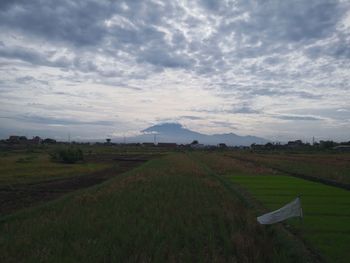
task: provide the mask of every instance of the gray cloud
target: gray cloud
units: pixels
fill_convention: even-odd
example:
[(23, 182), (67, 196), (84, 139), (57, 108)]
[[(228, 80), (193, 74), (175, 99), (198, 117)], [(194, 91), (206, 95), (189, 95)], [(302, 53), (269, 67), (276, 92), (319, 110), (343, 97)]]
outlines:
[[(350, 14), (350, 4), (345, 1), (327, 0), (293, 1), (257, 0), (219, 1), (208, 0), (187, 2), (173, 1), (135, 1), (83, 0), (41, 1), (5, 0), (0, 2), (0, 92), (6, 93), (1, 100), (14, 105), (19, 110), (18, 102), (38, 103), (38, 95), (50, 100), (42, 110), (52, 111), (49, 104), (56, 104), (52, 97), (66, 101), (67, 112), (80, 98), (90, 105), (95, 98), (99, 111), (125, 113), (125, 121), (142, 119), (127, 115), (132, 111), (136, 115), (144, 114), (142, 124), (165, 119), (191, 121), (205, 121), (205, 113), (232, 118), (250, 118), (249, 129), (260, 131), (261, 118), (268, 116), (265, 112), (283, 112), (277, 119), (311, 122), (325, 118), (333, 120), (332, 127), (346, 125), (345, 113), (336, 111), (319, 114), (315, 112), (296, 112), (301, 108), (306, 108), (306, 103), (319, 105), (320, 111), (335, 108), (344, 108), (344, 97), (349, 88), (350, 28), (345, 19)], [(51, 121), (33, 117), (27, 117), (28, 122), (45, 124)], [(61, 124), (73, 125), (74, 120), (68, 117)], [(200, 115), (189, 113), (194, 109)], [(168, 92), (172, 98), (166, 98)], [(270, 129), (265, 125), (266, 133)]]
[(44, 80), (37, 79), (31, 76), (23, 76), (25, 77), (20, 77), (16, 78), (15, 82), (19, 83), (17, 84), (22, 84), (37, 83), (45, 85), (48, 85), (49, 83), (48, 81)]
[(12, 1), (12, 4), (6, 3), (0, 14), (0, 23), (4, 26), (14, 29), (26, 34), (34, 34), (45, 39), (60, 41), (65, 41), (77, 46), (95, 45), (102, 40), (107, 31), (102, 25), (105, 18), (110, 16), (117, 7), (117, 5), (108, 4), (108, 1), (76, 1), (72, 2), (67, 0), (50, 2), (44, 2), (36, 0), (31, 2), (23, 1)]
[[(324, 38), (333, 33), (335, 27), (338, 20), (344, 13), (344, 11), (339, 3), (335, 1), (323, 0), (312, 0), (307, 2), (300, 0), (291, 2), (285, 1), (280, 1), (270, 0), (262, 2), (246, 1), (245, 5), (250, 5), (252, 11), (251, 14), (252, 19), (248, 22), (243, 22), (242, 26), (254, 29), (259, 32), (259, 36), (263, 36), (265, 40), (301, 41)], [(254, 7), (249, 3), (253, 3), (255, 7)]]
[(249, 114), (257, 114), (261, 112), (257, 110), (256, 110), (249, 106), (249, 105), (246, 104), (242, 106), (235, 106), (232, 110), (226, 111), (230, 113)]
[(211, 123), (215, 125), (215, 126), (224, 127), (231, 129), (237, 130), (235, 129), (237, 129), (235, 125), (229, 122), (221, 121), (211, 121)]
[(330, 41), (326, 43), (320, 44), (311, 45), (311, 46), (305, 49), (305, 54), (311, 58), (311, 59), (315, 59), (326, 56), (333, 57), (339, 59), (349, 59), (350, 57), (350, 41), (348, 37), (343, 35), (344, 34), (340, 34), (335, 37), (335, 40)]
[[(107, 52), (117, 58), (116, 50), (122, 50), (134, 57), (139, 62), (145, 62), (158, 67), (171, 68), (183, 68), (187, 69), (191, 67), (201, 73), (211, 73), (220, 70), (227, 70), (228, 65), (224, 57), (231, 56), (230, 52), (223, 52), (219, 45), (229, 43), (237, 48), (233, 57), (257, 57), (263, 54), (274, 54), (286, 51), (286, 42), (297, 43), (325, 38), (333, 34), (337, 23), (345, 13), (346, 8), (338, 2), (334, 1), (322, 0), (285, 2), (271, 0), (262, 2), (248, 1), (238, 1), (235, 6), (231, 3), (218, 3), (214, 1), (202, 1), (203, 11), (224, 17), (220, 20), (211, 19), (218, 24), (212, 34), (203, 40), (201, 37), (189, 39), (177, 28), (176, 23), (185, 24), (188, 30), (199, 28), (203, 23), (200, 19), (185, 14), (184, 10), (178, 5), (165, 2), (161, 4), (147, 1), (136, 1), (124, 3), (116, 3), (109, 1), (75, 1), (73, 5), (70, 1), (47, 2), (35, 1), (28, 3), (24, 1), (4, 2), (0, 22), (2, 27), (20, 32), (29, 36), (37, 36), (46, 41), (56, 41), (70, 44), (77, 49), (93, 50), (98, 46), (103, 46)], [(3, 56), (14, 57), (40, 64), (47, 63), (42, 56), (35, 54), (29, 50), (1, 52)], [(332, 53), (336, 56), (343, 56), (348, 53), (347, 45), (339, 42)], [(229, 23), (227, 18), (247, 14), (247, 19), (237, 19)], [(50, 65), (68, 66), (63, 58)], [(317, 46), (312, 51), (311, 47), (305, 52), (316, 54)], [(276, 63), (277, 59), (268, 58), (266, 63)], [(96, 66), (91, 64), (86, 66), (94, 71)], [(234, 42), (230, 38), (234, 33)]]
[(194, 120), (199, 120), (204, 119), (202, 117), (194, 116), (180, 116), (179, 119), (183, 119)]
[(23, 121), (31, 123), (50, 125), (90, 125), (107, 126), (111, 126), (115, 123), (111, 121), (83, 121), (76, 119), (71, 119), (52, 117), (48, 117), (33, 115), (21, 115), (19, 116), (14, 116), (8, 117), (4, 116), (0, 117), (0, 118), (5, 119), (10, 119), (19, 121)]
[(284, 120), (299, 121), (318, 121), (322, 120), (321, 118), (310, 116), (302, 116), (286, 115), (277, 115), (274, 117), (280, 119)]
[(253, 95), (266, 96), (283, 96), (281, 97), (292, 96), (301, 98), (312, 99), (319, 99), (323, 96), (322, 95), (314, 94), (310, 92), (303, 91), (293, 90), (293, 87), (285, 87), (281, 86), (283, 87), (270, 88), (252, 89), (249, 91), (249, 96)]
[(240, 106), (233, 106), (233, 107), (229, 109), (220, 108), (216, 108), (198, 109), (192, 109), (193, 112), (207, 113), (211, 114), (220, 115), (226, 114), (224, 115), (231, 114), (229, 115), (242, 114), (260, 114), (263, 112), (262, 111), (254, 109), (247, 104)]
[(33, 49), (26, 48), (20, 47), (15, 47), (1, 46), (0, 49), (0, 57), (6, 58), (9, 59), (19, 60), (30, 63), (34, 65), (54, 67), (66, 67), (70, 66), (71, 63), (67, 58), (63, 57), (58, 58), (53, 60), (49, 60), (48, 58), (48, 54), (41, 53)]
[(146, 62), (151, 64), (157, 66), (168, 68), (187, 68), (193, 64), (193, 60), (183, 55), (171, 54), (168, 53), (169, 50), (164, 49), (160, 48), (151, 48), (147, 50), (144, 50), (146, 51), (140, 53), (138, 58), (138, 62)]
[(346, 107), (342, 108), (338, 107), (336, 108), (305, 108), (293, 110), (293, 113), (298, 114), (317, 115), (323, 117), (321, 118), (326, 118), (336, 120), (341, 120), (350, 122), (350, 108)]

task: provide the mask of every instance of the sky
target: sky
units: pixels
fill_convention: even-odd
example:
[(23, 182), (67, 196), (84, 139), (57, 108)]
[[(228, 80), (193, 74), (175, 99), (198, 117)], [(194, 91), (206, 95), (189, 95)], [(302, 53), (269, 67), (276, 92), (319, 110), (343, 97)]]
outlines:
[(75, 140), (88, 140), (101, 138), (136, 135), (142, 130), (154, 124), (170, 122), (180, 123), (191, 130), (208, 134), (232, 132), (241, 135), (257, 135), (276, 142), (297, 139), (306, 141), (326, 139), (350, 141), (350, 0), (304, 0), (286, 1), (282, 0), (188, 1), (165, 1), (151, 0), (135, 1), (79, 0), (0, 0), (0, 139), (13, 134), (67, 139), (68, 134)]

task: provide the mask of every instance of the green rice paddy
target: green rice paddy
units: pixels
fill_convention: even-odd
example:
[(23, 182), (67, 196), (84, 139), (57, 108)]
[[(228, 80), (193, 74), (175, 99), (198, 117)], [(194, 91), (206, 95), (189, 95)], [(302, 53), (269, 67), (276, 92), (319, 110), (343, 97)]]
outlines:
[(276, 209), (291, 201), (299, 195), (301, 196), (304, 217), (302, 221), (295, 219), (291, 219), (286, 222), (304, 239), (308, 246), (312, 247), (326, 259), (332, 262), (349, 262), (350, 256), (350, 193), (349, 191), (297, 178), (286, 176), (231, 176), (229, 180), (236, 184), (240, 185), (247, 190), (270, 211)]

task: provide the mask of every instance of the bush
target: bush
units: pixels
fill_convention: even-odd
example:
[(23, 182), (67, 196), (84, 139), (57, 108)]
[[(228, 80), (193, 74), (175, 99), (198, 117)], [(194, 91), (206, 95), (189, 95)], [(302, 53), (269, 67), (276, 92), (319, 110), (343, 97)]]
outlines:
[(52, 160), (61, 162), (66, 163), (71, 163), (69, 164), (75, 163), (84, 159), (83, 157), (83, 153), (81, 149), (72, 147), (67, 147), (69, 148), (64, 148), (58, 149), (51, 154), (51, 158)]
[(16, 163), (28, 163), (33, 161), (33, 160), (38, 158), (38, 156), (36, 155), (31, 155), (33, 154), (29, 155), (28, 155), (25, 157), (20, 158), (16, 160)]

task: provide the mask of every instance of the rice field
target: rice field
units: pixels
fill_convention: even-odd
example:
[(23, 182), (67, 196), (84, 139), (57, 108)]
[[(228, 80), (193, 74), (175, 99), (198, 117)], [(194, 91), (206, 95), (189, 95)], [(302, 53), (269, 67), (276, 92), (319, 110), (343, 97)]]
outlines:
[(280, 170), (313, 177), (331, 180), (337, 182), (350, 185), (350, 155), (347, 153), (314, 153), (308, 154), (272, 153), (259, 153), (261, 154), (245, 152), (247, 153), (228, 153), (227, 155), (232, 157), (255, 162), (256, 163), (266, 167), (279, 169)]
[(269, 229), (257, 224), (253, 213), (231, 192), (196, 161), (184, 153), (176, 153), (150, 161), (137, 168), (94, 187), (69, 194), (55, 201), (0, 218), (0, 262), (313, 262), (299, 242), (284, 235), (274, 228)]
[[(57, 184), (51, 184), (51, 179), (67, 180), (71, 178), (85, 178), (83, 173), (91, 169), (98, 176), (106, 177), (106, 181), (91, 187), (60, 194), (55, 200), (39, 203), (25, 209), (21, 206), (0, 217), (0, 262), (317, 262), (321, 259), (330, 262), (347, 262), (350, 257), (348, 246), (350, 242), (350, 192), (337, 188), (288, 176), (263, 162), (249, 162), (234, 157), (237, 153), (225, 151), (219, 152), (191, 151), (175, 152), (137, 147), (123, 148), (83, 146), (87, 157), (84, 162), (71, 165), (51, 162), (46, 151), (28, 152), (10, 152), (1, 155), (0, 182), (7, 184), (13, 182), (23, 182), (21, 191), (35, 182), (45, 179), (54, 191)], [(269, 226), (257, 224), (256, 216), (278, 208), (294, 199), (297, 195), (301, 195), (304, 212), (304, 220), (290, 219), (283, 224)], [(128, 161), (124, 161), (125, 167), (120, 170), (117, 166), (122, 164), (121, 158), (144, 159), (137, 167)], [(340, 155), (336, 157), (346, 166), (347, 155)], [(284, 162), (283, 158), (275, 160), (271, 155), (266, 155), (275, 163)], [(115, 167), (106, 173), (103, 167)], [(304, 155), (303, 161), (313, 157)], [(241, 156), (248, 157), (245, 152)]]
[(330, 262), (349, 262), (350, 258), (350, 252), (349, 248), (350, 240), (350, 192), (346, 190), (320, 184), (293, 177), (285, 176), (235, 176), (234, 174), (228, 178), (232, 182), (241, 186), (248, 191), (269, 211), (277, 209), (289, 202), (299, 195), (301, 196), (304, 217), (302, 221), (298, 219), (289, 219), (286, 223), (291, 225), (293, 230), (311, 247), (317, 251)]

